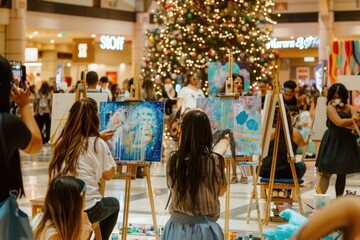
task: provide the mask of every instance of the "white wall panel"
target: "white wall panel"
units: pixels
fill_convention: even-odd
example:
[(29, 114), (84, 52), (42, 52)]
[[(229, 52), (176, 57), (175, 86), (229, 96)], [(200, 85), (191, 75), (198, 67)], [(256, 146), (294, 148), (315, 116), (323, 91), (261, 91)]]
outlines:
[(27, 14), (27, 27), (34, 28), (47, 29), (51, 29), (63, 31), (73, 31), (86, 32), (98, 34), (104, 34), (121, 35), (126, 37), (126, 39), (131, 39), (134, 33), (134, 23), (130, 22), (121, 21), (105, 19), (83, 17), (58, 14), (52, 14), (36, 12), (28, 11)]
[(297, 37), (302, 36), (307, 36), (311, 35), (314, 36), (318, 36), (319, 30), (319, 26), (317, 22), (315, 23), (285, 23), (277, 24), (273, 26), (274, 30), (272, 34), (273, 37), (284, 38), (288, 38), (291, 36)]
[(87, 6), (91, 6), (92, 8), (93, 4), (93, 0), (74, 0), (76, 1), (72, 0), (45, 0), (45, 2), (48, 2), (61, 3), (74, 5)]

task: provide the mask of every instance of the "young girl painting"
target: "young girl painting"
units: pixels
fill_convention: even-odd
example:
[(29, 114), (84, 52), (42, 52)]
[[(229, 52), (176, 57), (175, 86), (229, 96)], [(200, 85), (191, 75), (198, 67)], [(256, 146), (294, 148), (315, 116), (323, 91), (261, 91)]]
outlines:
[(171, 214), (171, 218), (166, 224), (162, 238), (163, 240), (190, 239), (204, 239), (208, 240), (217, 239), (223, 239), (223, 234), (221, 228), (216, 222), (220, 215), (220, 206), (219, 197), (225, 193), (226, 187), (226, 178), (224, 172), (225, 165), (224, 158), (218, 153), (224, 153), (229, 143), (224, 144), (221, 140), (213, 152), (212, 142), (213, 143), (210, 123), (206, 113), (199, 109), (193, 109), (186, 112), (182, 122), (180, 136), (180, 146), (178, 150), (172, 154), (167, 165), (167, 183), (170, 188), (171, 194), (169, 210)]
[[(116, 165), (105, 140), (108, 136), (100, 136), (99, 129), (99, 121), (98, 110), (96, 101), (90, 98), (77, 100), (71, 108), (63, 130), (54, 145), (53, 152), (53, 158), (49, 166), (49, 178), (52, 179), (59, 176), (66, 175), (74, 176), (82, 180), (86, 183), (87, 187), (85, 198), (85, 209), (91, 223), (100, 222), (101, 235), (104, 240), (109, 238), (116, 223), (119, 211), (119, 202), (117, 198), (111, 197), (102, 197), (99, 192), (99, 182), (101, 178), (108, 180), (114, 178)], [(113, 133), (105, 132), (105, 134), (113, 135)]]

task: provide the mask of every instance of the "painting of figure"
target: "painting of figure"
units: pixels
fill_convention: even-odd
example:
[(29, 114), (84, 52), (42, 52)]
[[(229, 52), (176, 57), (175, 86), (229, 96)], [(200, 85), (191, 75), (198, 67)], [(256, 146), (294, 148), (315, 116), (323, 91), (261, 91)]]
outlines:
[[(229, 63), (215, 62), (208, 62), (208, 73), (209, 93), (209, 97), (217, 97), (217, 94), (225, 93), (225, 83), (228, 77), (228, 73)], [(244, 92), (249, 92), (250, 83), (250, 79), (249, 64), (241, 62), (233, 62), (232, 67), (232, 74), (238, 74), (243, 77), (244, 81), (243, 85), (244, 89)]]
[(100, 130), (111, 129), (115, 130), (114, 136), (109, 142), (111, 151), (114, 159), (121, 161), (135, 161), (154, 161), (156, 162), (161, 160), (162, 152), (162, 139), (164, 116), (164, 102), (105, 102), (100, 104)]
[(197, 107), (203, 109), (208, 115), (212, 128), (213, 133), (218, 130), (231, 129), (234, 135), (236, 146), (236, 154), (241, 155), (261, 155), (261, 98), (257, 96), (251, 97), (240, 97), (236, 100), (231, 99), (211, 98), (202, 98), (197, 99)]

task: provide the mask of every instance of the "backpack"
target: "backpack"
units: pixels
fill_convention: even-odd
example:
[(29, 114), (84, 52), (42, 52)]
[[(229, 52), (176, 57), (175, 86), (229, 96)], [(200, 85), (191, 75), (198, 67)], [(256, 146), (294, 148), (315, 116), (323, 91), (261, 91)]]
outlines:
[(39, 104), (39, 108), (44, 109), (45, 109), (49, 107), (48, 99), (46, 98), (46, 94), (45, 96), (41, 94), (39, 94), (40, 96)]

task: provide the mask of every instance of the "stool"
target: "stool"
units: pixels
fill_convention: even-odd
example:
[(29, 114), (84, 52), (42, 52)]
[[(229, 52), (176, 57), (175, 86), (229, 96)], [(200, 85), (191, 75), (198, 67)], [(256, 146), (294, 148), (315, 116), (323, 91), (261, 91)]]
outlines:
[[(99, 222), (96, 222), (92, 224), (92, 228), (94, 232), (95, 236), (95, 239), (98, 240), (102, 240), (101, 231)], [(100, 196), (104, 196), (106, 185), (106, 181), (102, 178), (101, 177), (99, 184), (99, 193), (102, 195)]]
[(30, 200), (32, 212), (32, 218), (36, 217), (34, 216), (41, 212), (44, 204), (45, 199), (43, 198), (37, 198), (39, 199), (34, 199)]
[[(270, 194), (270, 202), (274, 202), (274, 203), (276, 207), (277, 208), (273, 209), (274, 216), (273, 220), (276, 221), (284, 221), (277, 215), (280, 213), (279, 209), (279, 205), (284, 203), (288, 203), (291, 204), (294, 202), (298, 202), (301, 214), (304, 214), (304, 212), (301, 200), (300, 189), (296, 189), (293, 179), (280, 179), (276, 178), (274, 179), (273, 190), (287, 190), (291, 191), (291, 197), (289, 193), (286, 197), (273, 196), (273, 193), (271, 193), (267, 192), (267, 191), (269, 187), (269, 183), (270, 179), (268, 178), (260, 178), (260, 198), (267, 199), (268, 199), (268, 194)], [(299, 188), (301, 184), (305, 182), (301, 179), (298, 179)]]

